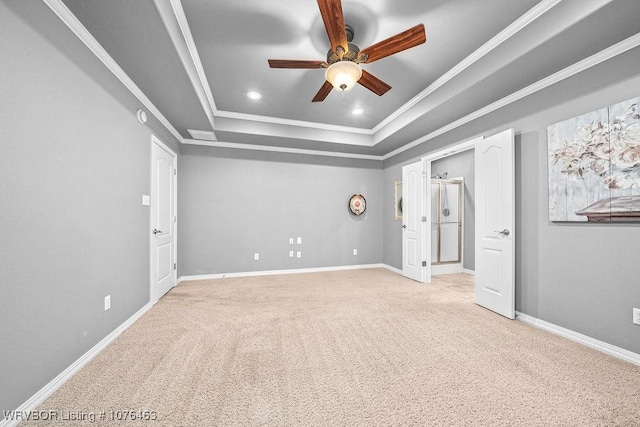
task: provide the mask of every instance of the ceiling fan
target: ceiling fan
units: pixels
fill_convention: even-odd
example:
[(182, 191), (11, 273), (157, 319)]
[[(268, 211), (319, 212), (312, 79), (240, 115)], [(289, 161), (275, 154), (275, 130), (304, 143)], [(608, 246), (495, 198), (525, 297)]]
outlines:
[(380, 96), (389, 91), (392, 87), (361, 68), (359, 64), (369, 63), (416, 46), (426, 42), (426, 34), (424, 25), (420, 24), (362, 50), (351, 42), (354, 34), (352, 29), (344, 21), (341, 0), (317, 0), (318, 4), (331, 47), (327, 55), (327, 61), (268, 59), (270, 68), (309, 69), (325, 69), (325, 81), (311, 102), (322, 102), (334, 88), (344, 91), (354, 86), (356, 82)]

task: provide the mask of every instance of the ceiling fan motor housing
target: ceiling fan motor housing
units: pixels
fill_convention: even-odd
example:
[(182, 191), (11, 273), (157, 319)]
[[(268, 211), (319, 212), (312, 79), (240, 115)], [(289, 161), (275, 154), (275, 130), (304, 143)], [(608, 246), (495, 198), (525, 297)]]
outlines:
[(327, 54), (327, 63), (332, 64), (341, 60), (353, 61), (357, 60), (360, 49), (358, 46), (353, 43), (349, 42), (348, 45), (348, 52), (342, 54), (342, 58), (341, 59), (339, 53), (334, 51), (330, 49)]

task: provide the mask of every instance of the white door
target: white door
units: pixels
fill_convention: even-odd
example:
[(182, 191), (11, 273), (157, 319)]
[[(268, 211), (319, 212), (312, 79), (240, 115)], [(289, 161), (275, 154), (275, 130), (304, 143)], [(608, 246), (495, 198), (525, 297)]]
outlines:
[(154, 137), (152, 141), (151, 189), (150, 202), (151, 217), (150, 222), (151, 243), (150, 254), (151, 261), (150, 272), (151, 278), (150, 301), (155, 303), (159, 299), (176, 284), (176, 183), (177, 179), (176, 164), (176, 154)]
[(420, 161), (403, 167), (402, 172), (403, 211), (402, 238), (402, 251), (403, 275), (419, 282), (425, 282), (427, 278), (428, 259), (429, 251), (425, 243), (425, 229), (427, 222), (427, 214), (424, 210), (426, 194), (424, 162)]
[(514, 191), (514, 130), (510, 129), (476, 143), (475, 154), (476, 203), (475, 268), (476, 283), (475, 288), (475, 297), (476, 303), (511, 319), (515, 318), (515, 241), (514, 218), (515, 214)]

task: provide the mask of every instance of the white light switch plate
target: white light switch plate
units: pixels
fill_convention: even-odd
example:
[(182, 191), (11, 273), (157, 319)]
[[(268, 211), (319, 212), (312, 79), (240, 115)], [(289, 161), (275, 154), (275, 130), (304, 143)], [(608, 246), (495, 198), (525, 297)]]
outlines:
[(302, 239), (301, 237), (297, 237), (297, 244), (302, 244)]
[(142, 205), (147, 206), (151, 205), (150, 204), (150, 196), (148, 195), (142, 195)]

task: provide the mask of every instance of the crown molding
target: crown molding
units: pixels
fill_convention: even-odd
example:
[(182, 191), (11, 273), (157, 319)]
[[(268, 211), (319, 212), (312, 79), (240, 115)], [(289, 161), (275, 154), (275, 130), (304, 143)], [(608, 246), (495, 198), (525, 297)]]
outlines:
[(618, 43), (557, 72), (480, 109), (407, 144), (383, 156), (385, 160), (452, 130), (488, 114), (526, 97), (599, 64), (636, 47), (640, 46), (640, 32)]
[[(182, 34), (183, 39), (186, 45), (190, 59), (195, 70), (185, 64), (185, 68), (195, 88), (199, 95), (204, 94), (205, 101), (201, 99), (201, 101), (208, 117), (211, 113), (210, 121), (213, 129), (214, 125), (214, 117), (217, 110), (209, 84), (194, 40), (182, 5), (181, 0), (169, 0), (173, 10), (173, 13)], [(180, 57), (183, 58), (184, 53), (182, 50), (182, 45), (175, 47), (179, 50)], [(167, 30), (171, 33), (170, 29), (167, 26)]]
[(294, 148), (262, 145), (235, 143), (216, 141), (205, 141), (183, 138), (183, 144), (235, 149), (284, 153), (331, 157), (347, 158), (368, 160), (383, 161), (383, 156), (360, 154), (355, 153), (335, 152)]
[[(373, 160), (379, 161), (388, 159), (443, 134), (581, 72), (634, 48), (640, 46), (640, 33), (626, 39), (568, 67), (440, 128), (382, 156), (247, 144), (203, 141), (184, 138), (106, 51), (61, 0), (42, 0), (58, 17), (154, 116), (181, 143), (240, 149)], [(249, 114), (215, 110), (215, 106), (193, 39), (190, 35), (188, 25), (182, 29), (187, 45), (192, 44), (194, 50), (189, 52), (191, 59), (200, 63), (199, 79), (203, 85), (215, 116), (225, 118), (347, 133), (372, 136), (370, 145), (364, 141), (356, 145), (374, 147), (373, 137), (380, 127), (384, 121), (373, 129), (367, 129), (302, 121)], [(559, 3), (562, 0), (543, 0), (518, 20), (452, 69), (446, 74), (439, 79), (402, 107), (406, 111), (435, 90), (432, 86), (436, 84), (442, 85), (490, 51)], [(179, 5), (174, 11), (178, 20), (184, 18), (186, 25), (186, 18), (183, 10), (180, 19), (181, 0), (170, 0), (172, 6)]]
[(178, 141), (182, 142), (183, 138), (181, 135), (140, 89), (122, 69), (91, 34), (61, 0), (42, 0), (60, 19), (121, 82), (160, 122)]
[[(290, 126), (316, 129), (366, 135), (373, 135), (373, 131), (369, 129), (321, 123), (274, 117), (270, 116), (266, 116), (243, 113), (218, 110), (215, 116), (220, 117), (251, 121), (284, 125)], [(344, 143), (349, 144), (349, 142), (345, 142)]]
[(458, 75), (499, 46), (511, 38), (534, 21), (558, 4), (562, 0), (543, 0), (502, 31), (495, 36), (452, 68), (417, 95), (388, 116), (372, 129), (374, 134), (395, 120), (425, 98)]

